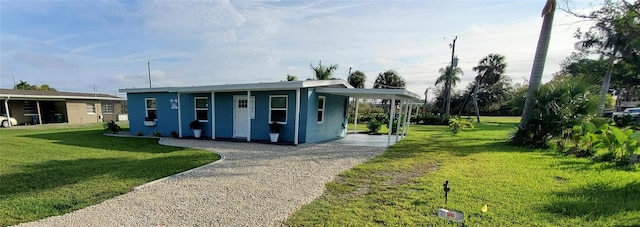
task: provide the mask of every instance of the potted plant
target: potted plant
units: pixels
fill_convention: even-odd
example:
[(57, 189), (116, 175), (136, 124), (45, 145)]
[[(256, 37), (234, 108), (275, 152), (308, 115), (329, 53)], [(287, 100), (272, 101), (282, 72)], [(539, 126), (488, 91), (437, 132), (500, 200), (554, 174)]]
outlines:
[(193, 130), (195, 138), (200, 138), (201, 136), (202, 129), (201, 128), (201, 124), (199, 120), (195, 120), (189, 123), (189, 127)]
[(282, 125), (279, 123), (275, 121), (274, 121), (269, 124), (270, 131), (269, 136), (270, 134), (270, 141), (274, 143), (278, 141), (279, 135)]
[(145, 117), (144, 124), (145, 126), (149, 127), (153, 127), (157, 124), (156, 123), (155, 119), (149, 117)]

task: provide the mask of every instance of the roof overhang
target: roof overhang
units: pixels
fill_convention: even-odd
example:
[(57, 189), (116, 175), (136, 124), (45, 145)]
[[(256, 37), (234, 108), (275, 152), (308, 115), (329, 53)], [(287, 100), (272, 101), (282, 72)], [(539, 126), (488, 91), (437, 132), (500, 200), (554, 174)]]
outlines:
[(38, 95), (31, 95), (9, 94), (0, 94), (0, 99), (15, 100), (38, 100), (55, 101), (70, 100), (68, 99), (75, 100), (105, 100), (122, 101), (127, 100), (123, 98), (109, 97), (104, 97), (74, 96), (60, 96)]
[(349, 96), (349, 97), (367, 99), (390, 99), (395, 97), (397, 99), (416, 100), (420, 99), (420, 96), (405, 89), (364, 89), (342, 88), (320, 87), (321, 88), (316, 88), (316, 92), (325, 93), (336, 95)]
[(237, 84), (212, 85), (204, 86), (180, 87), (143, 88), (119, 89), (120, 92), (131, 93), (154, 93), (173, 92), (188, 93), (211, 92), (226, 92), (249, 91), (259, 91), (282, 90), (293, 90), (301, 88), (316, 87), (329, 87), (352, 88), (345, 80), (308, 80), (306, 81), (289, 81), (277, 82), (259, 83)]

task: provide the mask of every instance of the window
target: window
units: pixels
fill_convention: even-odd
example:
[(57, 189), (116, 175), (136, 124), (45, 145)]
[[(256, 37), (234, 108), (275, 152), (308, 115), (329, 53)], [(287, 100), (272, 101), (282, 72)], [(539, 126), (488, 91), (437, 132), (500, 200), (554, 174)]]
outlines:
[(95, 104), (93, 103), (86, 103), (86, 109), (88, 114), (94, 114), (96, 113)]
[(325, 105), (325, 100), (326, 100), (325, 96), (319, 96), (318, 101), (318, 106), (317, 121), (318, 123), (322, 123), (324, 119)]
[(208, 98), (206, 97), (196, 97), (195, 100), (195, 116), (197, 120), (205, 122), (208, 121)]
[(101, 105), (102, 113), (105, 114), (113, 114), (115, 113), (114, 109), (114, 105), (112, 104), (103, 104)]
[(288, 98), (285, 94), (280, 96), (270, 96), (270, 111), (269, 115), (270, 122), (276, 121), (282, 124), (286, 124), (287, 116), (287, 102)]
[(152, 119), (157, 119), (157, 112), (156, 99), (154, 98), (149, 98), (145, 99), (146, 117)]
[(32, 101), (24, 101), (23, 104), (24, 116), (37, 116), (37, 110), (36, 103)]

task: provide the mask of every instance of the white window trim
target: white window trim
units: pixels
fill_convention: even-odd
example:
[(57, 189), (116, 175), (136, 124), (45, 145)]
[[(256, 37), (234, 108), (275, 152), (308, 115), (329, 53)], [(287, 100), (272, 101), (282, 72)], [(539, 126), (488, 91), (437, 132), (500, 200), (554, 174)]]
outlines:
[(92, 115), (97, 114), (96, 105), (95, 103), (86, 103), (87, 106), (89, 105), (93, 105), (93, 112), (89, 112), (88, 109), (87, 107), (87, 113), (88, 114)]
[[(149, 110), (155, 110), (156, 112), (156, 120), (158, 116), (157, 111), (157, 102), (156, 98), (145, 98), (145, 117), (149, 117), (148, 114)], [(156, 103), (156, 108), (151, 108), (147, 106), (148, 102), (148, 100), (154, 100)]]
[[(197, 111), (200, 110), (205, 110), (207, 111), (207, 115), (209, 115), (209, 106), (208, 97), (194, 97), (194, 118), (197, 119)], [(207, 107), (205, 108), (198, 108), (197, 105), (197, 101), (198, 99), (202, 99), (207, 100)], [(210, 120), (199, 120), (199, 122), (207, 122)], [(209, 117), (210, 116), (206, 117), (209, 118)]]
[(322, 109), (318, 109), (318, 112), (322, 111), (321, 121), (317, 121), (318, 124), (320, 124), (324, 122), (326, 105), (326, 96), (318, 96), (318, 103), (321, 99), (323, 100), (322, 105), (323, 103)]
[[(272, 110), (285, 110), (285, 121), (283, 122), (279, 122), (277, 123), (283, 124), (287, 124), (288, 114), (288, 95), (270, 95), (269, 98), (269, 123), (271, 123), (271, 114)], [(272, 108), (271, 105), (272, 98), (276, 98), (274, 97), (283, 97), (286, 99), (285, 102), (285, 108)]]

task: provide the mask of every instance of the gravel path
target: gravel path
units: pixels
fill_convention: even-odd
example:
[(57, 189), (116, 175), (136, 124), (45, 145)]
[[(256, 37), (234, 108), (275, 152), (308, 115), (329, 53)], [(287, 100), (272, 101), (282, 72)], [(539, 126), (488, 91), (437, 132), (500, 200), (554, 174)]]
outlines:
[(324, 184), (340, 173), (382, 153), (386, 149), (379, 147), (363, 147), (339, 145), (330, 143), (295, 146), (281, 146), (265, 144), (211, 141), (199, 140), (181, 140), (165, 138), (160, 143), (167, 145), (199, 148), (214, 151), (223, 155), (224, 159), (217, 162), (141, 186), (131, 192), (92, 206), (64, 215), (47, 218), (36, 222), (26, 223), (20, 226), (207, 226), (277, 226), (298, 209), (321, 195), (324, 191)]

